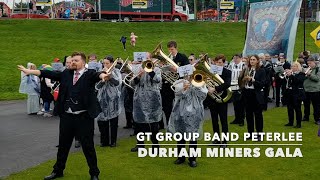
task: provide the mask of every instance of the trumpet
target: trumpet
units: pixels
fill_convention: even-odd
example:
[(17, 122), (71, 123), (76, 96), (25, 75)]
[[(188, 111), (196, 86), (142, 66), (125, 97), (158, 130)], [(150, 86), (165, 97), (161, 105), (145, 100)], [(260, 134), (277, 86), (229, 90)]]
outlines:
[[(112, 65), (109, 67), (111, 68), (109, 68), (105, 71), (107, 75), (110, 75), (114, 69), (117, 64), (118, 60), (117, 58)], [(105, 82), (102, 80), (101, 80), (95, 85), (95, 88), (97, 91), (102, 88), (101, 83)]]
[(279, 74), (279, 77), (282, 79), (286, 78), (290, 75), (288, 74), (292, 74), (292, 70), (288, 70), (286, 71), (281, 74)]

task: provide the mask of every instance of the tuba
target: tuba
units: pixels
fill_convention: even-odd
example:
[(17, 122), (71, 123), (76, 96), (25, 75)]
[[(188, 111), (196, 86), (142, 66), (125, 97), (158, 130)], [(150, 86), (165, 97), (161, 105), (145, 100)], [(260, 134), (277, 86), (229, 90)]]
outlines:
[[(106, 74), (111, 74), (117, 64), (118, 60), (117, 58), (112, 65), (110, 67), (110, 69), (109, 67), (106, 71), (105, 70)], [(97, 91), (102, 87), (101, 84), (101, 83), (105, 81), (100, 80), (95, 86), (95, 88)]]
[[(192, 80), (191, 82), (194, 86), (199, 87), (203, 86), (205, 84), (209, 87), (215, 88), (213, 87), (219, 86), (224, 83), (224, 80), (217, 74), (212, 74), (210, 71), (211, 67), (209, 65), (206, 61), (207, 57), (206, 55), (200, 59), (194, 66), (195, 70), (192, 76)], [(228, 101), (232, 96), (232, 91), (230, 87), (226, 90), (226, 94), (225, 91), (218, 93), (219, 92), (214, 92), (211, 94), (208, 93), (209, 96), (217, 102), (219, 103), (223, 103)]]
[[(163, 52), (161, 43), (159, 43), (156, 47), (151, 53), (151, 58), (159, 59), (158, 60), (159, 62), (157, 63), (162, 63), (165, 65), (160, 68), (161, 69), (163, 70), (164, 67), (173, 66), (177, 68), (180, 67)], [(162, 71), (161, 75), (163, 79), (164, 79), (171, 83), (172, 84), (177, 80), (179, 79), (179, 74), (175, 72), (167, 71)]]

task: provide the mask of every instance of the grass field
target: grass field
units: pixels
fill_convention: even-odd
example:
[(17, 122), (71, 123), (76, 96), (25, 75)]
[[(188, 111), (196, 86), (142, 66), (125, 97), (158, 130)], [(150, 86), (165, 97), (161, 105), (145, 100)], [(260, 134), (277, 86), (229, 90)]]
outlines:
[[(268, 146), (245, 146), (250, 148), (261, 147), (261, 156), (258, 158), (211, 158), (203, 157), (197, 159), (198, 163), (198, 168), (190, 168), (187, 164), (177, 165), (173, 164), (174, 158), (138, 158), (136, 153), (130, 152), (130, 148), (134, 146), (136, 142), (134, 138), (129, 138), (120, 140), (117, 148), (104, 148), (96, 147), (98, 159), (98, 164), (101, 172), (100, 179), (214, 179), (295, 179), (303, 179), (314, 180), (319, 179), (320, 175), (319, 168), (320, 170), (320, 137), (317, 137), (317, 132), (318, 126), (311, 121), (302, 123), (302, 129), (298, 129), (282, 126), (287, 123), (287, 116), (285, 108), (276, 108), (264, 113), (265, 122), (264, 127), (264, 132), (303, 132), (303, 138), (302, 146), (300, 146), (303, 158), (269, 158), (264, 155), (264, 151)], [(68, 180), (89, 179), (88, 168), (82, 151), (70, 155), (67, 163), (67, 167), (64, 173), (65, 175), (63, 179)], [(55, 160), (51, 160), (38, 166), (10, 176), (6, 179), (11, 180), (28, 180), (41, 179), (46, 175), (50, 173)], [(237, 125), (229, 125), (229, 131), (239, 133), (241, 138), (241, 134), (246, 131), (246, 127), (240, 127)], [(211, 122), (206, 122), (204, 128), (205, 132), (212, 132)], [(294, 143), (298, 144), (302, 142), (276, 142), (281, 144)], [(256, 142), (245, 142), (241, 141), (231, 143), (258, 143)], [(203, 151), (209, 146), (202, 146)], [(273, 142), (258, 142), (261, 143), (275, 143)], [(292, 154), (295, 147), (291, 147)], [(234, 118), (229, 117), (229, 122)], [(284, 148), (289, 146), (279, 146)], [(276, 148), (276, 146), (269, 146)]]
[[(25, 65), (29, 62), (33, 62), (38, 65), (45, 63), (51, 63), (56, 56), (62, 59), (65, 55), (69, 55), (74, 51), (82, 51), (86, 53), (96, 53), (99, 59), (109, 54), (122, 57), (124, 59), (128, 56), (132, 57), (134, 51), (152, 51), (161, 40), (165, 46), (167, 41), (172, 40), (177, 40), (181, 52), (188, 54), (193, 53), (198, 54), (204, 52), (212, 56), (218, 53), (224, 53), (230, 59), (233, 54), (243, 51), (245, 31), (245, 23), (219, 23), (201, 22), (197, 23), (193, 22), (183, 23), (110, 23), (88, 22), (58, 21), (20, 20), (0, 20), (0, 59), (1, 63), (0, 70), (0, 100), (8, 100), (25, 98), (25, 96), (18, 93), (18, 89), (20, 80), (20, 74), (16, 69), (16, 64), (21, 64)], [(128, 36), (132, 31), (138, 36), (137, 45), (134, 49), (127, 42), (128, 47), (127, 52), (123, 51), (122, 46), (119, 40), (122, 35)], [(306, 27), (307, 31), (307, 44), (306, 49), (310, 50), (314, 52), (318, 50), (309, 34), (314, 29), (319, 25), (316, 23), (308, 23)], [(295, 54), (303, 50), (303, 27), (300, 23), (298, 30), (296, 43)]]

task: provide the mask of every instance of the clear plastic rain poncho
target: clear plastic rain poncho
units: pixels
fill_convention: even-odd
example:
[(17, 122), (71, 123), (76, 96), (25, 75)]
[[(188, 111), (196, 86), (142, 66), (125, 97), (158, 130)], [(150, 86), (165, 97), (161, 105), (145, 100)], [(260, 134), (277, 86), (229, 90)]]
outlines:
[(120, 99), (120, 93), (119, 86), (121, 86), (122, 79), (121, 78), (121, 74), (119, 70), (120, 69), (114, 69), (112, 72), (110, 80), (103, 82), (96, 86), (97, 90), (99, 88), (97, 97), (102, 111), (96, 118), (99, 121), (107, 121), (118, 116), (121, 112)]
[(190, 88), (186, 90), (183, 90), (183, 81), (188, 81), (184, 79), (179, 79), (181, 83), (177, 83), (175, 90), (175, 97), (174, 101), (173, 108), (169, 121), (167, 131), (173, 133), (177, 132), (182, 133), (198, 133), (202, 134), (202, 128), (204, 120), (204, 109), (203, 102), (207, 96), (208, 90), (205, 85), (199, 88), (195, 87), (190, 84)]
[(160, 90), (160, 82), (162, 81), (160, 69), (156, 67), (153, 72), (149, 73), (145, 72), (140, 79), (136, 79), (131, 82), (132, 84), (135, 88), (135, 92), (133, 98), (133, 118), (136, 123), (150, 123), (159, 122), (162, 118), (162, 104)]
[[(19, 89), (19, 93), (21, 93), (31, 95), (40, 95), (40, 80), (37, 76), (33, 75), (25, 75), (22, 71), (21, 74), (22, 72), (21, 79), (22, 77)], [(28, 69), (30, 69), (33, 64), (32, 63), (28, 63), (27, 66)]]

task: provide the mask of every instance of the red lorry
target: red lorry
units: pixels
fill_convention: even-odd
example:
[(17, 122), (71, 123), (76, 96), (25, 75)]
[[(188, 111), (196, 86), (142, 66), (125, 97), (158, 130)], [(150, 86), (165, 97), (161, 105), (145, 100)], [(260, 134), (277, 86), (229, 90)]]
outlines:
[(101, 18), (103, 19), (128, 21), (161, 21), (159, 20), (168, 21), (188, 21), (189, 9), (186, 0), (109, 0), (107, 1), (101, 0)]

